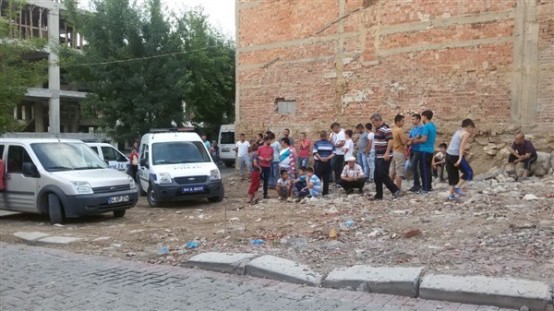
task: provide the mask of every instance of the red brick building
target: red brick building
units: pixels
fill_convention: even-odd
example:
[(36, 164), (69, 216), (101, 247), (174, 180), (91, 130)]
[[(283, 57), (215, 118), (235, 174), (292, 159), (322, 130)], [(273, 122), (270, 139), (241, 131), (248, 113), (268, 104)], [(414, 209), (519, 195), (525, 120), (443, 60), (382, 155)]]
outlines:
[(501, 124), (519, 124), (526, 128), (539, 123), (533, 130), (550, 131), (554, 120), (554, 0), (237, 0), (237, 82), (236, 114), (238, 130), (251, 133), (269, 128), (276, 130), (289, 127), (294, 134), (304, 131), (314, 134), (321, 129), (328, 129), (331, 122), (336, 120), (348, 127), (367, 121), (372, 113), (381, 112), (389, 122), (396, 113), (420, 112), (426, 108), (435, 111), (440, 130), (457, 126), (462, 118), (472, 117), (485, 132)]

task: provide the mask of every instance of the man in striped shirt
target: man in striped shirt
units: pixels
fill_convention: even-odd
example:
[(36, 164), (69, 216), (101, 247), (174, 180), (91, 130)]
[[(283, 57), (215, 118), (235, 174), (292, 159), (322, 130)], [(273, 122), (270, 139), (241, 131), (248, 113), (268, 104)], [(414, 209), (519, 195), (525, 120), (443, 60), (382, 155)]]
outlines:
[(399, 188), (393, 183), (388, 174), (392, 155), (392, 131), (389, 126), (384, 123), (380, 114), (373, 114), (371, 118), (372, 123), (375, 128), (374, 142), (376, 159), (375, 160), (375, 174), (374, 178), (376, 186), (376, 194), (371, 200), (383, 200), (383, 183), (390, 190), (393, 195), (393, 198), (397, 198), (400, 194)]
[(313, 151), (314, 158), (315, 164), (315, 173), (318, 178), (323, 182), (323, 190), (322, 195), (327, 195), (329, 191), (329, 179), (332, 171), (331, 160), (336, 154), (336, 149), (333, 143), (327, 139), (327, 133), (324, 131), (320, 131), (320, 139), (314, 144)]

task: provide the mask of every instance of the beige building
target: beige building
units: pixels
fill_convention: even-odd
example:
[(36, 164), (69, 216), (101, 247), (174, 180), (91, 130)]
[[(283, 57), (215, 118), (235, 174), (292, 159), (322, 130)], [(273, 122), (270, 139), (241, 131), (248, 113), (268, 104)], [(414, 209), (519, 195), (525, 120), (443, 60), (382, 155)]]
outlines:
[[(46, 48), (29, 56), (29, 60), (38, 59), (48, 59), (48, 78), (47, 83), (29, 88), (23, 101), (14, 108), (13, 116), (22, 126), (22, 131), (27, 132), (73, 133), (80, 132), (90, 132), (95, 126), (94, 120), (83, 119), (80, 102), (85, 98), (86, 92), (71, 87), (64, 77), (64, 72), (60, 69), (58, 56), (56, 52), (61, 44), (78, 50), (83, 44), (83, 37), (61, 17), (60, 12), (63, 8), (59, 1), (49, 0), (25, 0), (26, 3), (11, 21), (15, 27), (14, 38), (10, 39), (23, 40), (34, 38), (41, 38), (49, 40)], [(10, 0), (1, 1), (1, 14), (6, 18)]]

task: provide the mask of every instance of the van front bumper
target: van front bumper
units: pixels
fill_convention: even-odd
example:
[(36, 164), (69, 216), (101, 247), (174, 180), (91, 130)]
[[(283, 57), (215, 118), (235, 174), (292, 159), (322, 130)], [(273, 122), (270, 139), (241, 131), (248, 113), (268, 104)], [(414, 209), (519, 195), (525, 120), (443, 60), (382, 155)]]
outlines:
[[(175, 183), (169, 184), (152, 184), (153, 189), (156, 196), (156, 198), (159, 202), (166, 201), (181, 201), (215, 197), (222, 196), (224, 192), (223, 184), (221, 180), (213, 180), (203, 184), (193, 185), (180, 185)], [(186, 187), (204, 187), (203, 191), (195, 192), (191, 193), (187, 193), (182, 190)]]
[[(137, 204), (138, 198), (138, 192), (135, 188), (135, 190), (122, 191), (107, 193), (82, 195), (66, 196), (67, 204), (64, 204), (65, 217), (75, 217), (98, 214), (112, 211), (132, 208)], [(120, 202), (110, 203), (111, 198), (120, 198), (122, 197), (127, 198), (128, 195), (128, 200)]]

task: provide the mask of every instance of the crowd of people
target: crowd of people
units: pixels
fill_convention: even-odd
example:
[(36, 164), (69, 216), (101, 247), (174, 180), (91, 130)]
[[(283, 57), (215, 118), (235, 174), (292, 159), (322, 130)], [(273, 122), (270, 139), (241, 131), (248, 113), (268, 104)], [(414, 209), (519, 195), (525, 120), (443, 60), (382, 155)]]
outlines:
[[(290, 135), (290, 130), (286, 128), (278, 139), (273, 132), (258, 133), (255, 139), (247, 140), (245, 134), (241, 134), (235, 148), (241, 180), (250, 180), (250, 186), (248, 191), (249, 203), (255, 203), (259, 201), (256, 195), (260, 187), (263, 186), (263, 198), (269, 198), (269, 191), (273, 189), (280, 200), (299, 201), (306, 197), (318, 198), (329, 194), (330, 187), (343, 188), (347, 195), (357, 190), (362, 195), (365, 184), (375, 183), (375, 194), (369, 200), (383, 200), (385, 186), (394, 199), (402, 194), (403, 182), (407, 176), (407, 172), (411, 172), (413, 183), (407, 191), (424, 195), (432, 191), (433, 178), (439, 178), (440, 182), (448, 181), (449, 189), (448, 200), (459, 202), (465, 194), (464, 184), (473, 179), (473, 171), (466, 158), (470, 139), (474, 134), (476, 126), (471, 119), (463, 120), (459, 129), (453, 134), (449, 144), (441, 143), (435, 148), (437, 141), (437, 128), (433, 120), (433, 112), (428, 109), (419, 114), (410, 114), (411, 129), (407, 132), (404, 127), (406, 119), (402, 114), (395, 115), (393, 128), (385, 122), (380, 114), (372, 114), (369, 123), (356, 125), (355, 132), (350, 129), (343, 129), (337, 121), (330, 125), (331, 132), (321, 131), (317, 140), (313, 142), (302, 132), (297, 143)], [(524, 177), (528, 176), (531, 163), (537, 159), (536, 151), (529, 140), (525, 140), (523, 133), (518, 133), (512, 145), (509, 163), (524, 162)]]

